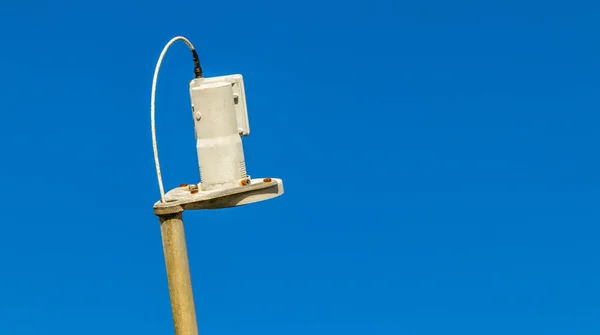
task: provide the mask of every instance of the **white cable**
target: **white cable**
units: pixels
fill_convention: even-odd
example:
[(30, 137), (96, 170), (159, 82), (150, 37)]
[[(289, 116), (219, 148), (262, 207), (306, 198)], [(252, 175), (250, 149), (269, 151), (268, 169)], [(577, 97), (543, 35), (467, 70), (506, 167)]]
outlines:
[(154, 157), (159, 187), (160, 192), (161, 202), (165, 202), (164, 195), (164, 190), (161, 173), (158, 155), (158, 151), (156, 138), (155, 119), (155, 106), (156, 86), (159, 72), (162, 61), (167, 51), (172, 44), (180, 40), (186, 43), (192, 52), (194, 48), (190, 41), (183, 37), (179, 36), (172, 39), (167, 43), (159, 57), (155, 70), (153, 79), (151, 97), (151, 119), (152, 141), (154, 153)]

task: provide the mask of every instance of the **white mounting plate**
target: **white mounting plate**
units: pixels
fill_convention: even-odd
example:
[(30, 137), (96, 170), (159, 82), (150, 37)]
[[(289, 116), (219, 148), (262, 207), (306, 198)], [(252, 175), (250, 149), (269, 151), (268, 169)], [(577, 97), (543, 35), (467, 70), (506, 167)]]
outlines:
[(243, 81), (243, 76), (240, 74), (233, 74), (235, 75), (230, 75), (206, 78), (204, 78), (204, 83), (225, 82), (231, 83), (234, 95), (234, 103), (235, 108), (238, 127), (239, 132), (241, 137), (247, 136), (250, 134), (250, 130), (247, 110), (247, 106), (245, 93)]
[(189, 187), (181, 187), (171, 190), (165, 194), (165, 203), (158, 201), (154, 206), (155, 213), (158, 215), (173, 212), (176, 207), (182, 210), (219, 209), (240, 206), (270, 199), (280, 196), (283, 192), (283, 183), (281, 179), (273, 178), (258, 178), (252, 179), (248, 185), (209, 191), (199, 191), (195, 193), (191, 193)]

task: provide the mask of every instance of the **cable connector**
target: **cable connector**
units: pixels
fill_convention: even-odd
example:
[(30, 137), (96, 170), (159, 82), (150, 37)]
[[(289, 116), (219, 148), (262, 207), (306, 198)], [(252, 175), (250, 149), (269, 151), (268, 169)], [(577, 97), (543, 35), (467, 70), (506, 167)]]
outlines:
[(194, 70), (195, 78), (202, 78), (203, 74), (202, 68), (201, 68), (200, 64), (199, 57), (195, 49), (190, 50), (192, 51), (194, 66)]

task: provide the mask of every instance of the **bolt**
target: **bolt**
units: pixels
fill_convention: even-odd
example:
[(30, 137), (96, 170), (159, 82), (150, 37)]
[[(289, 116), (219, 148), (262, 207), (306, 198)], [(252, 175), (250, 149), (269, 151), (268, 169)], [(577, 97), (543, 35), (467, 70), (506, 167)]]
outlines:
[(197, 185), (189, 185), (189, 191), (193, 194), (198, 193), (199, 189)]
[(250, 180), (248, 179), (243, 179), (242, 181), (241, 179), (240, 185), (242, 186), (246, 186), (250, 184)]

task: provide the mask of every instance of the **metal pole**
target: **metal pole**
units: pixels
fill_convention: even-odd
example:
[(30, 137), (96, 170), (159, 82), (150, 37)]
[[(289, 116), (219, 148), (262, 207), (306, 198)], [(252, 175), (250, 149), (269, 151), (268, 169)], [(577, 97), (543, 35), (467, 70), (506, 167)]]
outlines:
[(175, 332), (176, 335), (197, 335), (198, 331), (195, 310), (187, 252), (181, 211), (180, 213), (158, 215), (160, 220), (162, 241), (167, 272), (170, 296)]

